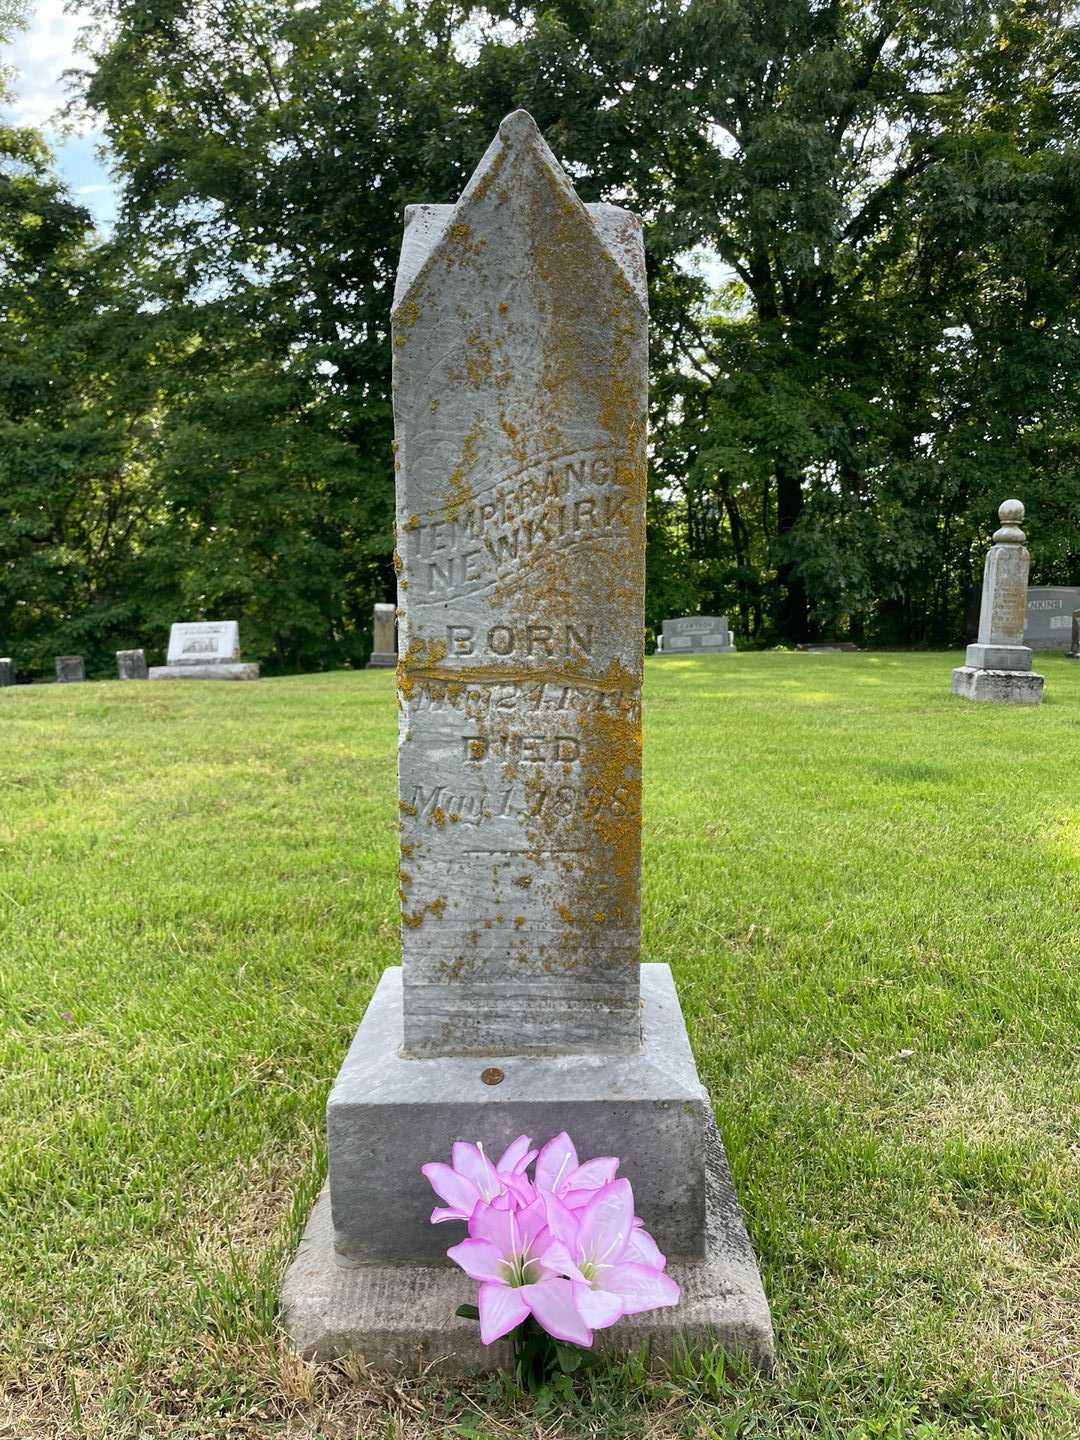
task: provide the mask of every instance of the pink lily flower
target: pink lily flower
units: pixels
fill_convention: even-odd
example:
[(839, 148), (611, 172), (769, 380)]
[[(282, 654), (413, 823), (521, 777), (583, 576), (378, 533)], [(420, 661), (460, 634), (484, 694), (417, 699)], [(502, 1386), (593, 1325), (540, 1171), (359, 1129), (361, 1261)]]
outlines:
[(600, 1188), (582, 1209), (574, 1213), (553, 1194), (542, 1196), (552, 1242), (539, 1257), (543, 1268), (567, 1278), (572, 1284), (573, 1302), (583, 1321), (592, 1329), (609, 1327), (623, 1316), (677, 1304), (681, 1293), (679, 1285), (662, 1270), (667, 1261), (646, 1231), (635, 1224), (633, 1194), (629, 1182), (622, 1178)]
[(543, 1202), (538, 1199), (521, 1211), (481, 1207), (470, 1220), (470, 1237), (446, 1252), (471, 1278), (480, 1282), (478, 1301), (481, 1341), (487, 1345), (509, 1332), (532, 1314), (543, 1329), (557, 1339), (584, 1346), (592, 1345), (592, 1334), (574, 1301), (572, 1283), (553, 1275), (537, 1257), (550, 1243)]
[(451, 1220), (469, 1221), (480, 1205), (492, 1205), (501, 1209), (528, 1203), (532, 1198), (532, 1187), (524, 1173), (538, 1153), (530, 1148), (530, 1138), (522, 1134), (509, 1146), (496, 1164), (492, 1164), (480, 1143), (456, 1142), (452, 1148), (452, 1165), (434, 1162), (421, 1166), (422, 1172), (446, 1206), (433, 1209), (431, 1224)]
[(535, 1189), (557, 1196), (568, 1209), (576, 1210), (588, 1203), (598, 1189), (612, 1181), (619, 1166), (617, 1157), (597, 1157), (580, 1165), (575, 1146), (565, 1130), (546, 1143), (539, 1152), (535, 1174)]

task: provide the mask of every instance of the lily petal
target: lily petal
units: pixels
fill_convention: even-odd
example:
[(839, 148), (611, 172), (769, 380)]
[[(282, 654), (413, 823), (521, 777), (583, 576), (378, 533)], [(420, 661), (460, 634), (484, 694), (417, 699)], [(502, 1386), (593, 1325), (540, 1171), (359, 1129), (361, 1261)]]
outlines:
[(540, 1197), (545, 1211), (547, 1226), (553, 1237), (561, 1242), (572, 1250), (576, 1250), (578, 1241), (579, 1219), (558, 1197), (551, 1193), (542, 1191)]
[(469, 1216), (456, 1208), (447, 1208), (437, 1207), (431, 1212), (430, 1223), (435, 1224), (451, 1221), (468, 1221)]
[(489, 1282), (481, 1285), (478, 1297), (481, 1339), (483, 1344), (489, 1345), (513, 1329), (530, 1314), (530, 1307), (523, 1295), (524, 1287), (516, 1288)]
[(601, 1188), (579, 1215), (578, 1253), (592, 1260), (612, 1265), (621, 1260), (633, 1226), (634, 1206), (632, 1189), (627, 1179), (619, 1179)]
[(589, 1283), (579, 1269), (566, 1245), (560, 1241), (556, 1241), (540, 1255), (540, 1263), (545, 1269), (552, 1270), (565, 1277), (584, 1285)]
[(584, 1346), (592, 1346), (592, 1334), (574, 1305), (572, 1287), (568, 1280), (552, 1278), (521, 1287), (515, 1293), (522, 1296), (538, 1323), (556, 1339)]
[(488, 1281), (506, 1285), (506, 1276), (502, 1264), (502, 1257), (496, 1247), (488, 1241), (469, 1238), (448, 1249), (447, 1256), (460, 1266), (469, 1277), (480, 1282)]
[(495, 1167), (500, 1174), (507, 1173), (518, 1173), (522, 1159), (530, 1149), (532, 1139), (526, 1135), (520, 1135), (503, 1153)]
[(614, 1180), (620, 1162), (617, 1157), (598, 1157), (588, 1161), (581, 1165), (567, 1177), (567, 1188), (574, 1190), (583, 1189), (594, 1190)]
[(512, 1253), (514, 1248), (509, 1209), (498, 1208), (481, 1204), (476, 1208), (469, 1222), (469, 1237), (487, 1241), (494, 1245), (502, 1256), (508, 1258)]
[(455, 1142), (452, 1148), (452, 1165), (454, 1170), (472, 1183), (476, 1188), (481, 1198), (489, 1202), (501, 1191), (501, 1182), (492, 1163), (484, 1153), (480, 1146), (466, 1142)]
[(536, 1165), (535, 1182), (538, 1188), (554, 1192), (560, 1183), (564, 1182), (570, 1173), (578, 1168), (578, 1159), (576, 1150), (568, 1134), (564, 1131), (547, 1142), (540, 1150)]
[(615, 1323), (626, 1313), (622, 1299), (619, 1295), (604, 1289), (593, 1289), (590, 1285), (577, 1283), (573, 1287), (573, 1298), (575, 1306), (585, 1323), (593, 1329), (606, 1328)]
[(637, 1263), (624, 1263), (615, 1265), (604, 1273), (604, 1286), (621, 1297), (626, 1314), (635, 1314), (657, 1308), (672, 1306), (678, 1303), (681, 1293), (679, 1285), (668, 1275)]
[(466, 1217), (471, 1215), (480, 1199), (480, 1193), (474, 1184), (449, 1166), (438, 1162), (432, 1162), (421, 1167), (423, 1173), (439, 1197)]
[(627, 1262), (639, 1263), (660, 1271), (666, 1268), (666, 1258), (660, 1250), (652, 1236), (642, 1228), (635, 1226), (631, 1231), (627, 1246), (622, 1258)]

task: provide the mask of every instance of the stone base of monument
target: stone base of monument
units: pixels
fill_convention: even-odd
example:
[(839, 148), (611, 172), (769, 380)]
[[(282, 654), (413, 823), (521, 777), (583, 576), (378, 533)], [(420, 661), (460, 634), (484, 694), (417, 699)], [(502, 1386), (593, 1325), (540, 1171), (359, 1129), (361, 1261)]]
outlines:
[(769, 1311), (709, 1103), (696, 1071), (670, 970), (664, 965), (641, 966), (643, 1046), (639, 1055), (406, 1059), (401, 1055), (401, 968), (385, 971), (327, 1103), (331, 1174), (286, 1279), (283, 1297), (284, 1322), (295, 1346), (311, 1358), (356, 1354), (381, 1367), (420, 1369), (432, 1364), (457, 1373), (494, 1367), (506, 1361), (504, 1349), (482, 1347), (475, 1326), (454, 1318), (456, 1305), (475, 1298), (475, 1285), (445, 1259), (445, 1250), (463, 1236), (463, 1226), (429, 1224), (434, 1197), (418, 1173), (423, 1162), (447, 1157), (454, 1139), (478, 1139), (495, 1154), (521, 1132), (541, 1143), (566, 1128), (583, 1156), (618, 1154), (638, 1207), (685, 1292), (680, 1306), (636, 1317), (597, 1335), (597, 1348), (626, 1351), (647, 1342), (661, 1361), (682, 1343), (695, 1349), (714, 1344), (767, 1369), (773, 1353)]
[(193, 664), (150, 667), (148, 679), (153, 680), (255, 680), (259, 678), (259, 667), (258, 663), (220, 662), (219, 663)]
[[(329, 1360), (355, 1355), (377, 1369), (414, 1374), (429, 1370), (460, 1375), (510, 1367), (511, 1353), (508, 1340), (486, 1347), (480, 1342), (478, 1324), (455, 1315), (458, 1305), (475, 1302), (477, 1285), (456, 1267), (429, 1265), (342, 1265), (335, 1253), (329, 1189), (326, 1185), (316, 1203), (282, 1287), (282, 1319), (293, 1346), (308, 1360)], [(594, 1332), (594, 1348), (598, 1353), (623, 1354), (646, 1347), (653, 1367), (662, 1368), (685, 1350), (694, 1355), (715, 1347), (767, 1373), (773, 1368), (774, 1348), (770, 1313), (719, 1135), (711, 1123), (705, 1154), (707, 1180), (706, 1253), (701, 1262), (670, 1262), (668, 1268), (684, 1292), (678, 1306), (623, 1319), (610, 1329)], [(448, 1245), (460, 1237), (461, 1227), (442, 1226), (455, 1232)]]
[(396, 654), (384, 652), (373, 652), (368, 660), (366, 668), (396, 668), (398, 658)]
[(1044, 676), (1033, 672), (985, 669), (966, 666), (952, 670), (951, 692), (974, 701), (993, 701), (1021, 704), (1040, 704), (1043, 698)]

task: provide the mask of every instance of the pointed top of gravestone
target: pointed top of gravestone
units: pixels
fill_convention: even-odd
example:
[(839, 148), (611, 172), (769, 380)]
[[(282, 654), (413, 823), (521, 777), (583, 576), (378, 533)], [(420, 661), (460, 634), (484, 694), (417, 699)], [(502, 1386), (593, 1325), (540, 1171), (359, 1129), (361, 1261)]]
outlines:
[(1024, 519), (1025, 509), (1023, 503), (1016, 499), (1006, 499), (1000, 506), (998, 511), (1001, 527), (993, 534), (993, 543), (998, 544), (1024, 544), (1026, 537), (1024, 532), (1020, 527)]
[[(565, 220), (580, 221), (579, 244), (592, 242), (616, 267), (644, 311), (647, 307), (647, 290), (640, 255), (640, 220), (630, 212), (608, 204), (583, 205), (572, 182), (544, 139), (533, 117), (522, 108), (506, 115), (455, 205), (409, 205), (405, 212), (406, 237), (398, 270), (393, 309), (399, 317), (413, 301), (420, 303), (424, 279), (435, 274), (441, 261), (448, 269), (465, 266), (484, 267), (486, 238), (471, 233), (475, 221), (486, 231), (493, 223), (505, 234), (516, 229), (516, 247), (534, 251), (536, 238), (546, 233), (551, 244), (559, 231), (565, 239)], [(533, 265), (539, 257), (531, 252)]]

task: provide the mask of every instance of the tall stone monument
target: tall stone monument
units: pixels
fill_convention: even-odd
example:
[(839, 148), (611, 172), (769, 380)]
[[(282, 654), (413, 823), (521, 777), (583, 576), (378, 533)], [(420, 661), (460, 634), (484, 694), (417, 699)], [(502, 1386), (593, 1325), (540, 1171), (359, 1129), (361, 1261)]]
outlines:
[(0, 658), (0, 688), (10, 686), (14, 686), (16, 682), (16, 670), (14, 662), (10, 657)]
[(284, 1285), (283, 1314), (294, 1343), (312, 1357), (358, 1352), (374, 1364), (480, 1369), (506, 1356), (480, 1346), (476, 1325), (453, 1314), (475, 1289), (444, 1257), (459, 1227), (429, 1225), (432, 1196), (419, 1167), (461, 1139), (478, 1139), (495, 1154), (521, 1132), (542, 1142), (566, 1128), (584, 1155), (619, 1154), (643, 1215), (684, 1288), (684, 1302), (596, 1333), (600, 1347), (720, 1343), (767, 1367), (773, 1354), (769, 1311), (667, 965), (640, 965), (641, 753), (648, 315), (640, 221), (614, 205), (583, 205), (527, 113), (508, 116), (457, 204), (409, 207), (393, 310), (400, 641), (398, 676), (402, 966), (385, 971), (328, 1100), (329, 1178)]
[(1025, 508), (1019, 500), (1009, 499), (999, 506), (1000, 528), (993, 534), (993, 544), (985, 563), (977, 643), (967, 646), (965, 666), (952, 670), (952, 692), (969, 699), (1032, 704), (1041, 703), (1045, 677), (1032, 672), (1032, 650), (1023, 644), (1030, 559), (1021, 527)]
[(148, 669), (144, 649), (139, 649), (117, 651), (116, 654), (119, 680), (146, 680), (148, 676)]
[(72, 655), (66, 656), (56, 657), (55, 662), (56, 679), (58, 683), (73, 683), (85, 681), (85, 670), (83, 657)]
[(373, 622), (373, 645), (367, 668), (393, 668), (397, 663), (397, 655), (395, 641), (396, 609), (394, 605), (386, 603), (376, 603), (374, 607)]

